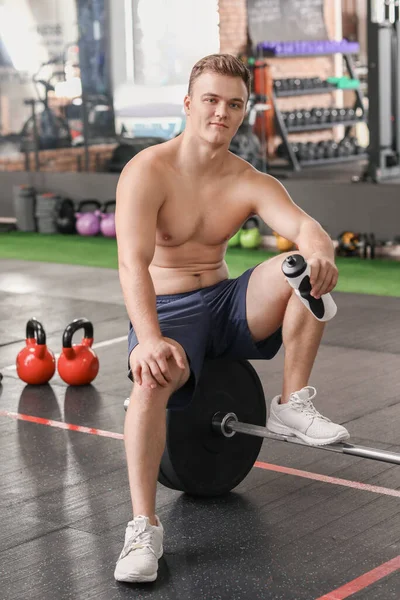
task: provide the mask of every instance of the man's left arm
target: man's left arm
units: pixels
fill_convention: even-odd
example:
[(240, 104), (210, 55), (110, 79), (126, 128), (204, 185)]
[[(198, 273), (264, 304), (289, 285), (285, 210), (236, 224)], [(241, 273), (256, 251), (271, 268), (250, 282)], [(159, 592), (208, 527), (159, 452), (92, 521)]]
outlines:
[(251, 194), (254, 210), (271, 229), (297, 245), (299, 252), (303, 255), (310, 267), (310, 280), (312, 287), (311, 294), (316, 298), (331, 291), (337, 283), (338, 273), (335, 263), (335, 254), (332, 240), (319, 223), (294, 203), (284, 186), (274, 177), (260, 173), (252, 173)]

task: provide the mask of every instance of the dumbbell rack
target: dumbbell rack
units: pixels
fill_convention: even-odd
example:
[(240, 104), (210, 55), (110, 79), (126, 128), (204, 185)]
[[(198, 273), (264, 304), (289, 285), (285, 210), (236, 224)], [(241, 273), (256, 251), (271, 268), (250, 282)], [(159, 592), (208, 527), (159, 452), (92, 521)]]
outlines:
[[(294, 133), (329, 129), (341, 125), (345, 126), (345, 137), (349, 135), (351, 128), (357, 123), (366, 121), (362, 93), (359, 88), (351, 90), (355, 92), (355, 102), (353, 106), (354, 110), (361, 109), (362, 113), (361, 117), (357, 119), (300, 125), (288, 128), (285, 123), (282, 113), (278, 105), (277, 99), (283, 97), (302, 96), (326, 93), (331, 93), (339, 89), (334, 86), (315, 89), (280, 90), (278, 93), (274, 88), (272, 94), (271, 101), (273, 106), (276, 125), (280, 136), (283, 142), (289, 166), (292, 170), (297, 171), (307, 167), (348, 162), (352, 160), (359, 160), (367, 157), (366, 153), (337, 157), (300, 161), (296, 155), (289, 140), (289, 134)], [(356, 76), (351, 54), (343, 53), (342, 55), (346, 64), (347, 70), (351, 78), (355, 80)], [(277, 58), (296, 58), (301, 56), (310, 58), (318, 55), (314, 54), (300, 55), (298, 54), (280, 54)], [(272, 170), (276, 168), (287, 168), (286, 165), (278, 165), (271, 161), (270, 166)]]

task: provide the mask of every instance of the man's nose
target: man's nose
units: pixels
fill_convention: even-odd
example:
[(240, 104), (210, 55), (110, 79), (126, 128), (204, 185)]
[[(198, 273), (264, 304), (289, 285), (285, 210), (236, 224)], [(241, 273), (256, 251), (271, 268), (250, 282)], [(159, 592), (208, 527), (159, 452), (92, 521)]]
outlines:
[(222, 102), (219, 102), (216, 107), (215, 115), (219, 118), (226, 118), (227, 116), (227, 107), (226, 103)]

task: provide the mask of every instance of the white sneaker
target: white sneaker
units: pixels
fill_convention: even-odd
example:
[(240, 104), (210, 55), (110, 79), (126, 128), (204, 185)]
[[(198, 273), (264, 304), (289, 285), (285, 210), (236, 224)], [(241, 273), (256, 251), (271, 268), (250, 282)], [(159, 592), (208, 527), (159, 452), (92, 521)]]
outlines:
[(129, 522), (126, 529), (124, 547), (118, 559), (115, 570), (114, 576), (117, 581), (130, 582), (152, 582), (157, 578), (158, 562), (163, 553), (163, 526), (156, 515), (157, 526), (150, 525), (148, 517), (139, 515)]
[(315, 408), (311, 401), (316, 395), (316, 389), (310, 386), (306, 386), (299, 391), (290, 394), (288, 403), (283, 404), (279, 404), (280, 396), (275, 396), (271, 402), (270, 413), (267, 423), (267, 429), (272, 432), (278, 434), (296, 436), (308, 444), (313, 445), (326, 445), (347, 440), (350, 436), (349, 432), (342, 426), (334, 423), (327, 418), (321, 415)]

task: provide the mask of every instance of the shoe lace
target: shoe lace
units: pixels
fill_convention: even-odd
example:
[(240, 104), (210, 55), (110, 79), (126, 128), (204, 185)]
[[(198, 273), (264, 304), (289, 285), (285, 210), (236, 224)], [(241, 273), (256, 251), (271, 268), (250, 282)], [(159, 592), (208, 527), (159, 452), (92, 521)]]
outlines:
[(127, 541), (121, 553), (120, 559), (121, 559), (128, 555), (132, 550), (144, 548), (149, 549), (155, 556), (155, 552), (152, 546), (153, 532), (152, 530), (144, 529), (143, 528), (142, 524), (133, 523), (132, 527), (132, 531), (130, 536)]
[(311, 391), (311, 395), (307, 398), (303, 398), (298, 395), (298, 393), (292, 393), (290, 397), (291, 404), (300, 412), (304, 413), (307, 416), (324, 420), (330, 423), (330, 419), (322, 415), (316, 409), (311, 400), (316, 397), (316, 389), (311, 386), (307, 386), (302, 389)]

